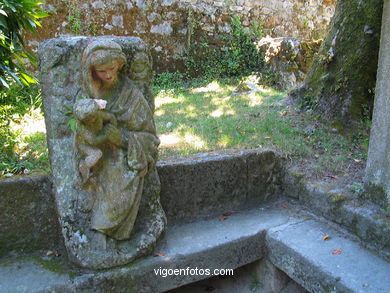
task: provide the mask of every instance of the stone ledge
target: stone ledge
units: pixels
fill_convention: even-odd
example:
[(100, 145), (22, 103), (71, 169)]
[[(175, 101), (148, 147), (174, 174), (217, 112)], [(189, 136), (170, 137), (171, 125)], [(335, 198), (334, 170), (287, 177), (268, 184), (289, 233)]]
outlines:
[[(333, 290), (340, 292), (386, 292), (390, 286), (388, 275), (390, 264), (362, 247), (348, 237), (345, 233), (335, 230), (325, 223), (315, 220), (300, 207), (290, 203), (288, 208), (278, 202), (255, 209), (234, 214), (222, 222), (215, 218), (168, 228), (163, 240), (154, 251), (162, 255), (157, 257), (151, 256), (140, 260), (130, 265), (109, 270), (95, 272), (73, 268), (67, 264), (65, 257), (51, 257), (48, 261), (45, 255), (32, 259), (15, 259), (8, 262), (2, 261), (0, 267), (0, 292), (14, 293), (25, 292), (119, 292), (155, 293), (167, 291), (212, 276), (156, 276), (154, 269), (166, 269), (207, 268), (211, 270), (215, 268), (234, 269), (266, 257), (276, 266), (290, 277), (311, 292), (327, 292)], [(331, 239), (326, 241), (322, 240), (325, 234), (331, 234)], [(54, 265), (43, 265), (42, 260), (57, 263)], [(331, 254), (335, 249), (341, 249), (341, 254)]]
[[(366, 292), (387, 293), (390, 287), (390, 281), (389, 277), (390, 267), (389, 263), (361, 247), (358, 243), (345, 238), (344, 234), (336, 231), (326, 224), (310, 220), (293, 225), (288, 225), (271, 229), (266, 236), (267, 246), (271, 262), (284, 272), (291, 278), (311, 292)], [(327, 234), (331, 235), (330, 240), (323, 240), (323, 236)], [(331, 254), (336, 250), (340, 250), (340, 254)]]
[(52, 183), (50, 176), (41, 175), (39, 176), (22, 176), (0, 181), (0, 206), (2, 210), (0, 214), (0, 257), (9, 251), (30, 252), (39, 249), (55, 250), (62, 242), (59, 229), (54, 197), (52, 190)]
[(169, 227), (162, 241), (154, 251), (165, 255), (158, 257), (150, 256), (127, 266), (104, 271), (95, 272), (69, 267), (64, 256), (57, 258), (53, 256), (47, 261), (55, 263), (43, 265), (42, 261), (48, 260), (45, 255), (32, 259), (16, 259), (7, 261), (3, 260), (0, 266), (0, 292), (14, 293), (25, 292), (125, 292), (162, 292), (212, 276), (172, 276), (166, 277), (156, 276), (154, 269), (186, 269), (186, 267), (204, 269), (234, 269), (260, 259), (264, 256), (264, 237), (267, 229), (294, 221), (289, 219), (292, 213), (279, 207), (275, 208), (267, 206), (255, 210), (234, 214), (224, 221), (220, 221), (216, 218), (180, 226)]
[(316, 183), (305, 183), (299, 195), (299, 200), (311, 210), (315, 213), (324, 217), (329, 220), (341, 225), (357, 236), (369, 246), (373, 247), (385, 257), (390, 260), (390, 226), (389, 221), (383, 211), (377, 206), (368, 202), (361, 203), (353, 202), (349, 196), (341, 190), (328, 185)]
[(229, 210), (237, 210), (257, 206), (269, 200), (273, 200), (281, 194), (283, 173), (282, 160), (273, 150), (249, 150), (247, 151), (233, 151), (222, 153), (206, 153), (176, 158), (172, 160), (159, 162), (158, 167), (161, 183), (161, 202), (167, 215), (169, 222), (181, 222), (225, 212)]

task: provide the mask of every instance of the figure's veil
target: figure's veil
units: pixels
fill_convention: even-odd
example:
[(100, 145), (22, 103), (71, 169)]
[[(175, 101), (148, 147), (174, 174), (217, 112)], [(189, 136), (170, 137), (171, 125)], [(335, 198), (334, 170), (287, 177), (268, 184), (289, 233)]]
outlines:
[(120, 71), (126, 63), (126, 57), (122, 50), (121, 46), (114, 41), (106, 40), (102, 40), (100, 41), (94, 41), (89, 44), (86, 48), (83, 53), (82, 62), (82, 69), (83, 87), (86, 94), (90, 97), (96, 97), (98, 91), (101, 84), (100, 81), (95, 78), (92, 70), (94, 65), (103, 63), (110, 58), (112, 59), (116, 59), (121, 61)]

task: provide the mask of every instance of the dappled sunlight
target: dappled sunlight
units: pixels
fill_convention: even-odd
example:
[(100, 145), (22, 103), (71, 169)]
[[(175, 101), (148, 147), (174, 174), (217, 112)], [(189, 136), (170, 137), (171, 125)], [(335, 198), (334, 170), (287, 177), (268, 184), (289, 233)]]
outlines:
[[(280, 108), (276, 109), (269, 106), (283, 98), (285, 94), (269, 87), (259, 85), (255, 80), (249, 81), (254, 85), (247, 92), (237, 92), (238, 82), (228, 84), (214, 81), (200, 87), (183, 89), (163, 94), (159, 94), (156, 99), (156, 124), (161, 133), (160, 137), (161, 143), (160, 147), (162, 157), (180, 154), (187, 154), (212, 150), (216, 150), (234, 147), (249, 148), (263, 146), (284, 146), (284, 141), (292, 141), (292, 134), (284, 131), (284, 127), (291, 128), (286, 121), (280, 119)], [(299, 147), (295, 141), (286, 151), (290, 153), (296, 152)]]
[(275, 90), (272, 88), (268, 86), (263, 85), (259, 85), (261, 86), (258, 86), (259, 91), (265, 94), (271, 94), (275, 93)]
[(231, 139), (228, 135), (224, 134), (223, 134), (218, 141), (217, 144), (218, 147), (225, 148), (229, 147), (231, 143)]
[(252, 93), (246, 96), (249, 101), (249, 106), (253, 107), (263, 105), (264, 103), (264, 96), (257, 93)]
[(192, 146), (197, 149), (200, 149), (206, 147), (206, 145), (205, 141), (200, 138), (200, 137), (193, 134), (187, 133), (184, 137), (184, 141), (191, 146)]
[(160, 147), (174, 147), (181, 143), (183, 140), (183, 138), (176, 134), (162, 134), (158, 136), (161, 142)]
[(176, 133), (171, 133), (167, 134), (163, 134), (159, 135), (159, 138), (161, 142), (160, 147), (163, 148), (176, 148), (176, 149), (185, 147), (187, 149), (193, 149), (198, 150), (206, 148), (207, 146), (206, 142), (199, 136), (195, 135), (191, 133), (186, 133), (181, 135)]
[(197, 113), (197, 109), (192, 105), (190, 105), (186, 107), (184, 111), (182, 111), (182, 113), (186, 113), (188, 118), (195, 118), (199, 116), (199, 113)]
[(20, 133), (21, 136), (24, 137), (30, 136), (38, 132), (46, 133), (46, 128), (42, 111), (41, 112), (40, 108), (37, 108), (30, 110), (30, 112), (24, 115), (20, 120), (15, 120), (18, 122), (12, 121), (10, 125), (11, 130), (15, 133)]
[(217, 81), (214, 81), (208, 84), (208, 85), (204, 87), (194, 88), (190, 90), (191, 95), (192, 94), (199, 93), (216, 92), (222, 92), (223, 90), (223, 89)]
[(236, 113), (237, 112), (227, 107), (221, 107), (212, 112), (210, 114), (211, 117), (218, 118), (224, 115), (235, 115)]
[(164, 105), (171, 104), (175, 104), (182, 103), (184, 100), (185, 99), (181, 96), (173, 96), (165, 95), (160, 93), (160, 94), (155, 97), (155, 107), (158, 108)]
[(221, 117), (224, 113), (224, 111), (220, 109), (218, 109), (214, 111), (209, 115), (216, 118)]
[(165, 110), (159, 109), (160, 110), (156, 110), (154, 114), (155, 116), (160, 117), (164, 115), (165, 115)]

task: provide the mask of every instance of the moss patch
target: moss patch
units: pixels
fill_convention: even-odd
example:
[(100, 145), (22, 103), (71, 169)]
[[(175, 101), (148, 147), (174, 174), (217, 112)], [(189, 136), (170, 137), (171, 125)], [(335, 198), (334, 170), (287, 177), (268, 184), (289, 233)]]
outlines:
[(338, 121), (346, 128), (352, 128), (350, 121), (360, 121), (367, 113), (367, 108), (371, 110), (373, 105), (374, 97), (372, 90), (375, 86), (380, 34), (383, 1), (379, 0), (368, 1), (346, 0), (339, 0), (336, 7), (336, 11), (332, 21), (328, 35), (322, 45), (319, 53), (315, 61), (314, 66), (307, 79), (304, 89), (297, 94), (303, 106)]
[(343, 202), (348, 199), (348, 196), (344, 194), (340, 193), (327, 193), (326, 195), (328, 196), (333, 204), (335, 204)]

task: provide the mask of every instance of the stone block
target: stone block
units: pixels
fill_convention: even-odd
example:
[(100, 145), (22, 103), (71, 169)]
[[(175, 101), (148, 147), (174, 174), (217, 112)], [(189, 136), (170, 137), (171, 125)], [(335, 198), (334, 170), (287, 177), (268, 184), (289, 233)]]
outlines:
[(205, 154), (203, 155), (193, 156), (183, 161), (168, 163), (159, 162), (158, 169), (161, 182), (161, 200), (163, 207), (168, 209), (166, 212), (169, 219), (185, 219), (214, 214), (239, 208), (246, 198), (246, 160), (241, 156), (235, 156), (219, 154)]
[(62, 244), (58, 222), (58, 217), (55, 205), (54, 195), (52, 189), (52, 183), (49, 177), (45, 176), (24, 177), (8, 179), (0, 182), (0, 204), (1, 208), (0, 225), (0, 257), (6, 255), (12, 251), (19, 253), (21, 252), (25, 253), (37, 250), (56, 250)]
[(170, 35), (173, 31), (173, 29), (171, 23), (172, 22), (166, 21), (161, 24), (157, 25), (153, 25), (151, 28), (150, 32), (155, 34), (166, 35)]
[(283, 169), (281, 160), (276, 153), (270, 150), (264, 150), (266, 151), (252, 152), (248, 152), (246, 160), (247, 160), (247, 177), (248, 183), (247, 182), (248, 193), (246, 202), (255, 202), (259, 203), (267, 201), (274, 197), (278, 197), (281, 193), (282, 187), (282, 179)]

